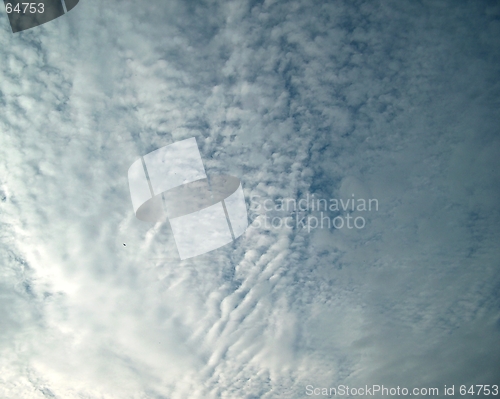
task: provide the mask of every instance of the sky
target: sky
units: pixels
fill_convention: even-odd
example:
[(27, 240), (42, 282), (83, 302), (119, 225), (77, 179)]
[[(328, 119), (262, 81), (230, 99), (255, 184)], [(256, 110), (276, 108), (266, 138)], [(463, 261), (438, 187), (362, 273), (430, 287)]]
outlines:
[[(495, 1), (245, 1), (83, 0), (69, 13), (43, 25), (13, 35), (5, 11), (0, 16), (0, 398), (266, 399), (315, 397), (305, 388), (377, 385), (414, 388), (454, 386), (478, 384), (500, 384), (499, 210), (500, 180), (500, 4)], [(207, 175), (226, 174), (240, 178), (251, 224), (235, 243), (181, 262), (168, 219), (149, 224), (134, 217), (126, 172), (134, 162), (155, 149), (195, 137)], [(265, 225), (266, 216), (284, 215), (273, 207), (279, 199), (301, 199), (313, 196), (324, 199), (377, 199), (378, 209), (328, 211), (329, 217), (364, 217), (364, 228), (290, 228)], [(321, 217), (309, 208), (290, 217)]]

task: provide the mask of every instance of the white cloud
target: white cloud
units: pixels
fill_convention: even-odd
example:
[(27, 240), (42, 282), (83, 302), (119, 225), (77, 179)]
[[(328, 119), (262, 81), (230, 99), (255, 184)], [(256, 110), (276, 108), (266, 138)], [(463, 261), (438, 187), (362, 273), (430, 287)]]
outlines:
[[(0, 392), (2, 397), (259, 398), (304, 397), (306, 385), (366, 384), (425, 385), (498, 383), (498, 298), (498, 138), (498, 8), (480, 3), (452, 7), (450, 2), (421, 4), (332, 2), (314, 6), (307, 2), (144, 2), (81, 2), (70, 14), (37, 28), (13, 36), (3, 17), (0, 32), (0, 159), (1, 282), (0, 287)], [(236, 244), (180, 263), (170, 228), (165, 219), (154, 226), (135, 220), (127, 186), (127, 169), (140, 156), (166, 145), (195, 135), (208, 173), (227, 173), (241, 177), (246, 198), (300, 198), (312, 192), (324, 198), (348, 198), (351, 193), (379, 199), (379, 211), (366, 213), (367, 225), (364, 230), (268, 230), (251, 225)]]

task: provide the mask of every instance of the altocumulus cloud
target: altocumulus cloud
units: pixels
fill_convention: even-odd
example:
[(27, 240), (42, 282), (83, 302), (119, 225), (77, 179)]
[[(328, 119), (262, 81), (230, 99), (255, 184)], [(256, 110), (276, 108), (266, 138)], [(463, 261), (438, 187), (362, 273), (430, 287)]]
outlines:
[[(490, 384), (500, 382), (498, 245), (500, 177), (498, 128), (500, 8), (492, 2), (350, 2), (266, 1), (144, 2), (112, 1), (81, 2), (71, 13), (40, 27), (12, 35), (5, 13), (0, 19), (0, 226), (0, 394), (7, 398), (235, 398), (304, 398), (306, 386), (364, 385), (439, 386), (446, 384)], [(138, 157), (166, 144), (195, 136), (208, 172), (240, 176), (247, 198), (300, 198), (313, 193), (322, 198), (378, 198), (380, 211), (368, 214), (365, 230), (266, 230), (252, 225), (236, 244), (180, 263), (167, 220), (150, 225), (135, 220), (128, 193), (127, 169)]]

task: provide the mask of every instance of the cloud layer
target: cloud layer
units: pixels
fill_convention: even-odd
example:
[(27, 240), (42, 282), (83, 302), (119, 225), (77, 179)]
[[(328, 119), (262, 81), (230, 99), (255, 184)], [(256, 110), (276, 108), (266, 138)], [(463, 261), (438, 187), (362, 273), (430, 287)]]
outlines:
[[(499, 122), (500, 8), (491, 2), (436, 1), (415, 3), (338, 1), (313, 3), (305, 1), (148, 2), (112, 1), (82, 2), (69, 14), (37, 28), (12, 35), (6, 14), (0, 20), (0, 225), (0, 397), (11, 398), (305, 398), (306, 386), (331, 387), (339, 384), (420, 387), (500, 383), (500, 311), (498, 265), (499, 193)], [(168, 220), (149, 225), (134, 218), (126, 172), (135, 159), (160, 147), (190, 137), (196, 137), (207, 173), (239, 176), (250, 208), (250, 199), (303, 198), (308, 194), (323, 198), (377, 198), (379, 211), (365, 213), (365, 229), (282, 229), (258, 227), (255, 221), (236, 243), (190, 260), (180, 262)]]

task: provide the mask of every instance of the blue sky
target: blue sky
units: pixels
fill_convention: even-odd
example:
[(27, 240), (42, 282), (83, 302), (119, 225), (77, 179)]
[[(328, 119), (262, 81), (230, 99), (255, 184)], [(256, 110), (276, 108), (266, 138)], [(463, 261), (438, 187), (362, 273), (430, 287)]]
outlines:
[[(307, 385), (326, 387), (379, 384), (412, 388), (467, 384), (500, 384), (499, 213), (500, 6), (495, 1), (342, 1), (320, 2), (298, 1), (147, 1), (83, 1), (68, 14), (39, 27), (12, 35), (5, 12), (0, 18), (0, 397), (14, 398), (305, 398)], [(195, 136), (208, 174), (224, 173), (240, 177), (249, 208), (251, 197), (301, 199), (309, 193), (322, 198), (377, 198), (380, 210), (366, 213), (365, 229), (266, 229), (252, 224), (237, 242), (205, 255), (180, 262), (168, 221), (150, 224), (134, 219), (126, 173), (133, 161), (157, 148)]]

